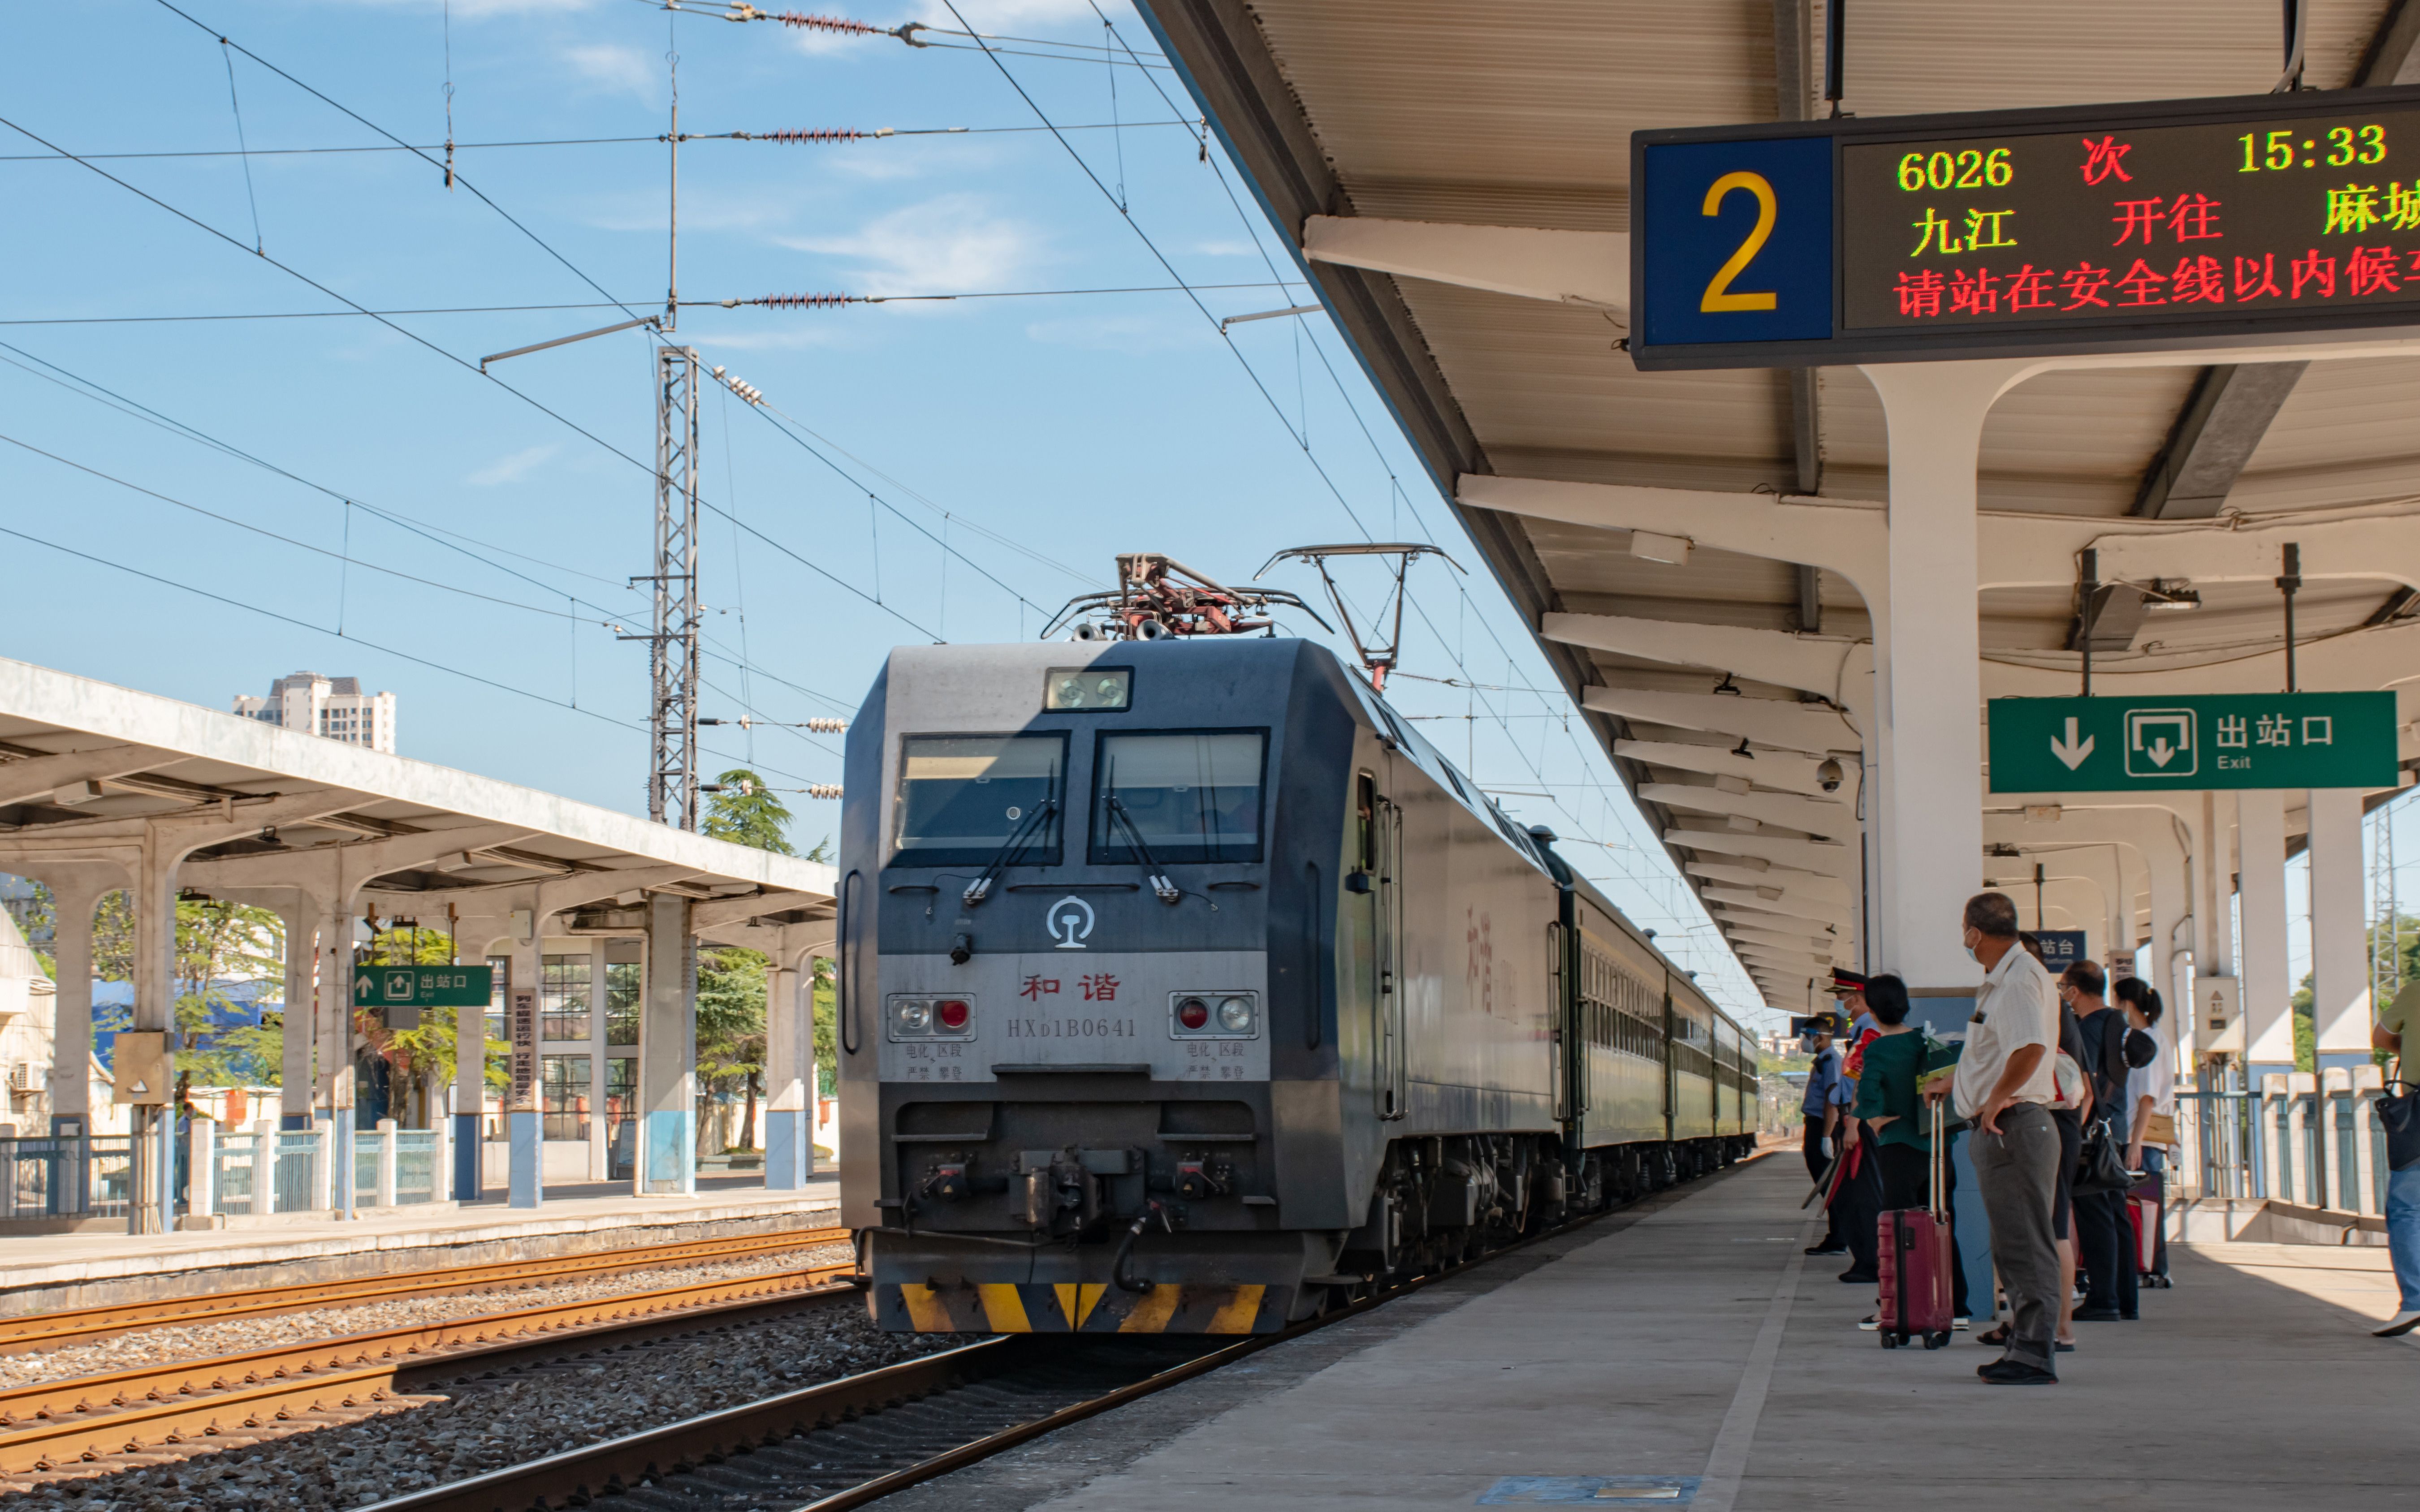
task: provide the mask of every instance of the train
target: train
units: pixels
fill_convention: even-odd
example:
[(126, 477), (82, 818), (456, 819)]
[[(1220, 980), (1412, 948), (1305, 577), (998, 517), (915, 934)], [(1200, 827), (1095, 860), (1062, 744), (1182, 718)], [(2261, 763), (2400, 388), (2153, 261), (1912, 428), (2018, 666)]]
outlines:
[(891, 652), (846, 738), (838, 888), (836, 1028), (844, 1221), (859, 1234), (872, 1315), (883, 1330), (925, 1333), (1265, 1333), (1560, 1222), (1723, 1167), (1753, 1150), (1758, 1102), (1754, 1040), (1560, 856), (1551, 831), (1519, 825), (1331, 651), (1304, 639), (1231, 635), (903, 647)]

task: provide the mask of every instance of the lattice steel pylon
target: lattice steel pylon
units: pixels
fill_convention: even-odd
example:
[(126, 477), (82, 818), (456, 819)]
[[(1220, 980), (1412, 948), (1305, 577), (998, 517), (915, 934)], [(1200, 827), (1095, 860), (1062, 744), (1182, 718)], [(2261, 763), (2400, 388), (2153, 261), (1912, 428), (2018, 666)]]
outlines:
[(649, 797), (649, 818), (694, 832), (698, 825), (697, 720), (699, 612), (697, 564), (699, 510), (698, 490), (698, 354), (692, 347), (659, 347), (658, 428), (654, 572), (646, 579), (654, 587), (652, 632), (650, 636), (652, 761)]

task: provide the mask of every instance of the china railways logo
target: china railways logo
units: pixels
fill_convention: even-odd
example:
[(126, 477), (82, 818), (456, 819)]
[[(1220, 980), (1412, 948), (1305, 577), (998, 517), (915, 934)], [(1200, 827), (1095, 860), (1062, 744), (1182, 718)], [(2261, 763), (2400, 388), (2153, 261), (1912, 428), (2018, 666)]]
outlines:
[(1061, 949), (1087, 949), (1083, 942), (1093, 931), (1095, 921), (1094, 912), (1086, 901), (1071, 893), (1053, 903), (1046, 914), (1046, 929), (1058, 943), (1055, 948)]

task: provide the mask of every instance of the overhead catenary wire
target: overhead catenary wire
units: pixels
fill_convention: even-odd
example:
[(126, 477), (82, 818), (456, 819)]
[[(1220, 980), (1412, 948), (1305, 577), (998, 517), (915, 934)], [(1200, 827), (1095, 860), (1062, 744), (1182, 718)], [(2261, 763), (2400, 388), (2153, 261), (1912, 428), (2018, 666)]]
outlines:
[[(92, 401), (315, 491), (350, 510), (357, 510), (515, 579), (610, 616), (632, 617), (644, 605), (619, 611), (581, 598), (518, 569), (479, 555), (459, 543), (463, 542), (544, 568), (592, 581), (636, 598), (639, 594), (626, 580), (607, 578), (544, 558), (538, 558), (427, 521), (412, 518), (311, 479), (8, 343), (0, 341), (0, 348), (25, 361), (0, 356), (1, 362)], [(855, 702), (806, 687), (757, 664), (752, 671), (835, 709), (854, 709)], [(735, 659), (710, 637), (708, 654), (726, 663), (745, 662), (745, 656)]]
[[(665, 132), (647, 135), (548, 138), (424, 144), (394, 143), (288, 147), (156, 150), (85, 153), (93, 161), (161, 160), (441, 152), (450, 147), (457, 152), (575, 147), (664, 144)], [(840, 128), (683, 133), (683, 142), (719, 140), (784, 144), (841, 144), (884, 139), (943, 135), (1020, 134), (1043, 132), (1047, 128), (1036, 126), (906, 128)], [(1061, 123), (1060, 131), (1111, 131), (1175, 127), (1196, 134), (1197, 123), (1189, 118), (1090, 123)], [(0, 154), (0, 162), (42, 162), (59, 161), (52, 154)]]

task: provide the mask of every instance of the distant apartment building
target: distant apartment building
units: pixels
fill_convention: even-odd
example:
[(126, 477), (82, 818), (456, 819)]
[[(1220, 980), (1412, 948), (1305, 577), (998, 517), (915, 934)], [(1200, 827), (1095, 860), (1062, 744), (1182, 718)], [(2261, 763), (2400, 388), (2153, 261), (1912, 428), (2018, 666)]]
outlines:
[(267, 698), (238, 695), (232, 706), (237, 715), (390, 753), (396, 752), (396, 698), (392, 692), (364, 693), (356, 677), (327, 677), (305, 670), (273, 681)]

